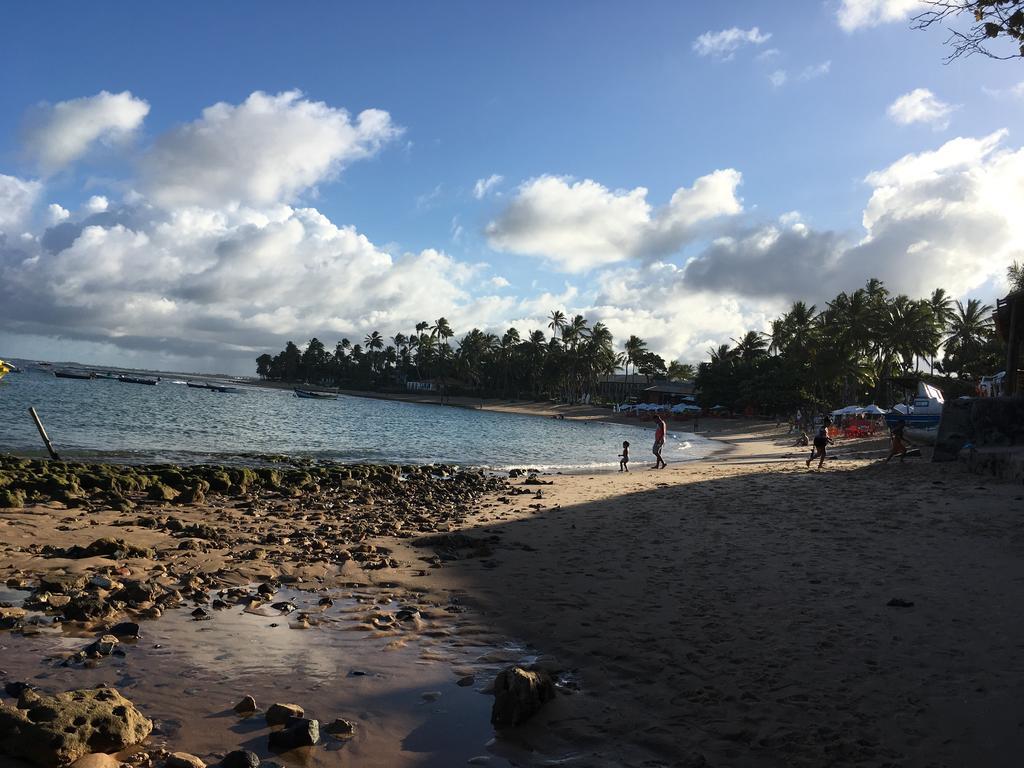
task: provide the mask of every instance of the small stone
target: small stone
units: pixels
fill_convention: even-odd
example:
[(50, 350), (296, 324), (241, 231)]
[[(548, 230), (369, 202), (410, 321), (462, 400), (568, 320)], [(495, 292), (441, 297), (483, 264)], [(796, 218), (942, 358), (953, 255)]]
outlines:
[(237, 713), (243, 715), (252, 714), (258, 710), (257, 704), (253, 696), (246, 696), (236, 704), (233, 709)]
[(898, 598), (892, 598), (887, 604), (888, 607), (892, 607), (907, 608), (915, 606), (913, 601), (908, 601)]
[(165, 768), (206, 768), (206, 763), (201, 759), (189, 753), (183, 752), (174, 752), (167, 756), (165, 763)]
[(340, 718), (339, 717), (325, 727), (326, 732), (340, 739), (347, 740), (355, 736), (357, 726), (354, 722)]
[(104, 753), (91, 753), (78, 758), (75, 762), (71, 764), (71, 768), (120, 768), (122, 762), (112, 755)]
[(437, 700), (441, 698), (442, 694), (438, 691), (429, 691), (431, 692), (426, 692), (421, 695), (422, 699), (427, 702), (432, 702)]
[(134, 622), (122, 622), (111, 627), (108, 633), (118, 638), (131, 638), (138, 639), (140, 628), (138, 624)]
[(287, 723), (290, 718), (302, 718), (304, 714), (304, 710), (300, 705), (285, 703), (274, 703), (268, 709), (266, 713), (266, 720), (269, 725), (283, 725)]
[(96, 658), (108, 656), (112, 653), (120, 641), (112, 635), (108, 634), (102, 636), (89, 645), (84, 649), (84, 653), (91, 658)]
[(316, 720), (299, 718), (289, 718), (287, 727), (283, 730), (270, 733), (268, 741), (270, 749), (277, 751), (285, 751), (305, 746), (311, 746), (319, 743), (319, 722)]
[(494, 683), (495, 702), (492, 709), (491, 722), (498, 727), (518, 725), (530, 718), (548, 701), (555, 697), (554, 685), (549, 674), (543, 671), (531, 671), (515, 666), (499, 672)]
[(475, 681), (475, 677), (472, 675), (462, 677), (455, 683), (460, 687), (469, 687), (474, 685)]
[(260, 758), (256, 753), (246, 750), (236, 750), (227, 754), (221, 762), (222, 768), (259, 768), (260, 764)]

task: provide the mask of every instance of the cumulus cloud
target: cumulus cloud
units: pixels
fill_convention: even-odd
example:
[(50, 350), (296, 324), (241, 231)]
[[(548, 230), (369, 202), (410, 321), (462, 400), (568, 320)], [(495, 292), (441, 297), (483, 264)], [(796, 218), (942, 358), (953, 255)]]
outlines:
[(717, 240), (686, 266), (686, 281), (695, 288), (720, 291), (731, 290), (750, 296), (802, 297), (818, 300), (878, 276), (896, 290), (918, 297), (940, 286), (959, 297), (1000, 276), (1012, 261), (1024, 259), (1024, 236), (1017, 223), (1024, 201), (1024, 190), (1018, 181), (1024, 173), (1024, 149), (1011, 150), (1001, 147), (1006, 135), (1002, 130), (980, 139), (956, 138), (936, 150), (908, 155), (865, 178), (872, 191), (863, 213), (864, 234), (859, 238), (841, 233), (815, 230), (790, 217), (781, 226), (770, 224)]
[(768, 77), (770, 83), (775, 87), (780, 87), (785, 84), (788, 78), (787, 72), (783, 69), (779, 69), (772, 72)]
[(511, 284), (507, 279), (501, 276), (494, 276), (489, 280), (489, 284), (493, 287), (498, 288), (505, 288), (510, 286)]
[(0, 174), (0, 233), (6, 232), (12, 234), (25, 223), (42, 190), (40, 182), (32, 180), (25, 180), (12, 176)]
[(920, 0), (842, 0), (837, 13), (838, 21), (841, 28), (848, 32), (863, 28), (872, 27), (887, 23), (901, 21), (918, 12), (925, 10), (925, 3)]
[(70, 216), (70, 212), (59, 204), (53, 203), (48, 206), (47, 211), (47, 216), (49, 224), (54, 225), (67, 220)]
[(746, 45), (760, 45), (768, 41), (771, 37), (771, 33), (761, 33), (758, 27), (753, 27), (747, 30), (734, 27), (725, 30), (704, 32), (693, 42), (692, 49), (700, 56), (711, 56), (725, 60), (731, 59), (738, 49)]
[(738, 171), (726, 168), (698, 178), (692, 187), (677, 189), (666, 206), (654, 210), (647, 200), (648, 189), (640, 187), (630, 190), (611, 190), (592, 180), (574, 181), (567, 177), (543, 176), (522, 183), (508, 206), (485, 230), (490, 245), (497, 250), (543, 257), (563, 271), (578, 272), (631, 258), (648, 258), (668, 255), (677, 251), (699, 234), (701, 225), (721, 217), (740, 213), (742, 205), (736, 194), (742, 178)]
[[(476, 282), (478, 269), (433, 248), (404, 253), (375, 245), (353, 227), (336, 224), (314, 208), (291, 205), (294, 195), (334, 176), (344, 164), (371, 155), (397, 131), (384, 111), (368, 110), (352, 120), (345, 111), (303, 99), (297, 92), (270, 96), (257, 93), (238, 106), (219, 104), (204, 111), (200, 118), (157, 138), (151, 151), (142, 155), (143, 178), (123, 183), (140, 190), (118, 199), (94, 194), (73, 214), (56, 203), (34, 214), (42, 189), (41, 183), (0, 175), (0, 324), (6, 333), (29, 337), (55, 336), (192, 359), (241, 360), (249, 371), (254, 353), (277, 349), (289, 338), (300, 341), (315, 333), (327, 338), (374, 328), (402, 328), (424, 317), (453, 315), (474, 303), (465, 286)], [(34, 221), (43, 226), (26, 235), (19, 234)]]
[(347, 111), (307, 99), (297, 90), (272, 95), (255, 91), (241, 105), (219, 103), (205, 109), (199, 119), (180, 126), (159, 137), (142, 162), (143, 190), (157, 203), (166, 206), (200, 205), (204, 206), (261, 205), (293, 200), (303, 191), (335, 177), (346, 164), (372, 155), (401, 132), (386, 111), (368, 108), (352, 119)]
[(435, 249), (391, 256), (351, 227), (337, 226), (315, 209), (282, 206), (269, 210), (119, 209), (79, 223), (65, 236), (29, 252), (0, 250), (0, 319), (7, 330), (22, 333), (68, 336), (89, 341), (110, 341), (130, 349), (146, 349), (202, 357), (245, 357), (281, 346), (289, 337), (301, 341), (313, 333), (327, 338), (377, 328), (403, 328), (420, 319), (443, 315), (468, 301), (466, 286), (476, 270)]
[(897, 98), (888, 108), (887, 113), (892, 120), (901, 125), (907, 125), (919, 122), (929, 124), (938, 129), (944, 129), (948, 126), (950, 116), (956, 107), (940, 100), (927, 88), (918, 88)]
[(81, 157), (96, 143), (115, 144), (125, 141), (140, 127), (150, 108), (147, 102), (132, 95), (129, 91), (113, 94), (104, 90), (95, 95), (51, 104), (41, 103), (26, 118), (25, 149), (44, 173), (52, 173), (69, 165)]
[(488, 177), (479, 179), (475, 183), (473, 191), (473, 196), (479, 200), (484, 198), (489, 192), (503, 181), (504, 177), (498, 174), (493, 174)]

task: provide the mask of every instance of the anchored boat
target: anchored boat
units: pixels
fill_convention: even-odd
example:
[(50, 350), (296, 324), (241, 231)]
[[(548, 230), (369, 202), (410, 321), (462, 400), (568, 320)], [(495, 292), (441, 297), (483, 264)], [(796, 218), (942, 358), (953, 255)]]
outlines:
[(129, 383), (151, 385), (156, 385), (160, 379), (154, 379), (142, 377), (137, 377), (121, 375), (117, 377), (117, 380), (123, 383)]
[(85, 380), (91, 380), (96, 377), (95, 373), (88, 371), (64, 370), (54, 370), (54, 376), (58, 378)]
[(295, 396), (299, 398), (329, 400), (336, 400), (338, 396), (336, 393), (324, 392), (295, 388), (294, 391)]

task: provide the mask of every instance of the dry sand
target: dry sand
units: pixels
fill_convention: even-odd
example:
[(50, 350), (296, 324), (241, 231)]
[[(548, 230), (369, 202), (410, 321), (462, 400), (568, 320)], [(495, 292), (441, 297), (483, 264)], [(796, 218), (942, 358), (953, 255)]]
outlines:
[[(415, 595), (421, 605), (466, 606), (466, 612), (435, 612), (422, 636), (446, 643), (395, 663), (409, 676), (420, 663), (429, 685), (440, 685), (432, 660), (451, 665), (449, 680), (469, 671), (482, 676), (480, 649), (511, 639), (523, 643), (549, 668), (571, 672), (569, 688), (530, 722), (490, 745), (491, 764), (609, 766), (1019, 765), (1024, 743), (1020, 702), (1024, 693), (1024, 542), (1019, 517), (1024, 507), (1024, 489), (971, 475), (958, 465), (934, 465), (920, 459), (880, 466), (883, 441), (842, 444), (821, 472), (804, 467), (807, 453), (774, 427), (701, 422), (729, 442), (730, 450), (705, 460), (652, 472), (635, 449), (631, 472), (549, 476), (541, 499), (509, 495), (485, 500), (459, 527), (471, 536), (494, 541), (493, 556), (465, 557), (431, 568), (407, 539), (382, 539), (401, 566), (378, 571), (294, 569), (295, 575), (337, 586), (347, 579), (390, 584), (396, 600)], [(389, 724), (385, 707), (370, 707), (372, 738), (330, 755), (331, 765), (453, 765), (450, 752), (405, 749), (430, 724), (405, 710)], [(65, 521), (38, 508), (0, 513), (0, 542), (30, 530), (33, 540), (56, 544), (83, 543), (103, 527)], [(201, 571), (232, 570), (222, 553), (185, 553)], [(190, 728), (214, 727), (201, 710), (171, 746), (186, 748)], [(320, 688), (309, 696), (327, 706), (331, 698)], [(410, 697), (419, 695), (418, 680), (405, 678)], [(477, 696), (484, 723), (491, 699)], [(892, 598), (914, 603), (911, 607), (889, 607)], [(396, 648), (414, 641), (394, 636)], [(203, 517), (203, 509), (175, 513)]]

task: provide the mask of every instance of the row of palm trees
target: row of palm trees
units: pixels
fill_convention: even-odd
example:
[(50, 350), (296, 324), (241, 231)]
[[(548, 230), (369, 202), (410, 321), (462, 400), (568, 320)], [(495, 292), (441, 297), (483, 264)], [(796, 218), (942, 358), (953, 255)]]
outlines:
[[(650, 379), (695, 380), (704, 405), (778, 412), (803, 405), (894, 399), (893, 383), (909, 375), (951, 375), (967, 381), (999, 369), (1000, 347), (992, 331), (991, 307), (975, 299), (954, 302), (942, 288), (919, 300), (891, 294), (881, 281), (873, 279), (855, 291), (841, 293), (821, 309), (800, 301), (771, 323), (768, 333), (751, 332), (709, 351), (709, 359), (696, 367), (676, 360), (669, 364), (634, 334), (617, 351), (611, 331), (601, 322), (590, 324), (584, 316), (551, 311), (546, 332), (535, 328), (524, 337), (513, 326), (499, 336), (475, 327), (458, 340), (447, 318), (418, 322), (411, 331), (386, 338), (377, 330), (367, 334), (360, 344), (342, 338), (331, 351), (315, 337), (302, 349), (290, 341), (278, 355), (262, 354), (257, 361), (257, 374), (266, 379), (365, 389), (404, 387), (407, 381), (433, 381), (443, 393), (456, 391), (509, 398), (551, 398), (574, 403), (598, 392), (600, 383), (620, 371)], [(618, 392), (605, 388), (605, 395), (618, 399), (626, 395), (625, 383)]]
[(265, 379), (367, 389), (404, 385), (408, 381), (433, 381), (443, 393), (456, 389), (477, 394), (504, 397), (554, 398), (568, 402), (578, 402), (598, 391), (598, 383), (624, 368), (648, 380), (658, 378), (693, 379), (694, 367), (676, 362), (667, 367), (664, 359), (649, 350), (645, 341), (635, 335), (626, 340), (623, 351), (616, 351), (613, 336), (605, 324), (596, 321), (592, 326), (582, 314), (569, 317), (555, 309), (548, 318), (549, 337), (543, 330), (531, 330), (524, 339), (513, 326), (500, 336), (474, 328), (453, 344), (455, 334), (446, 318), (417, 323), (410, 334), (398, 333), (387, 339), (378, 331), (369, 332), (360, 344), (343, 337), (331, 352), (315, 337), (301, 350), (291, 341), (278, 355), (263, 354), (257, 360), (257, 374)]
[(992, 328), (992, 307), (978, 300), (954, 301), (940, 288), (924, 299), (914, 300), (903, 294), (892, 296), (881, 280), (871, 279), (863, 288), (839, 294), (822, 309), (795, 301), (787, 312), (772, 322), (768, 333), (749, 332), (742, 338), (709, 351), (710, 359), (699, 367), (697, 381), (702, 400), (737, 410), (781, 413), (802, 406), (872, 401), (889, 402), (899, 397), (900, 384), (937, 373), (968, 381), (1000, 369), (1001, 347)]

